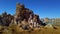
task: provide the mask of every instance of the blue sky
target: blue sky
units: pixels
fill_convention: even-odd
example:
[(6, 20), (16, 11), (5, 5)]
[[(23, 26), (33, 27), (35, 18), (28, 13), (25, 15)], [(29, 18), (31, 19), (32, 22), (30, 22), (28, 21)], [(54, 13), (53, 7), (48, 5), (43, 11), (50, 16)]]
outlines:
[(33, 10), (34, 13), (39, 15), (41, 19), (42, 18), (48, 17), (51, 18), (59, 18), (60, 17), (59, 13), (60, 15), (60, 0), (0, 0), (0, 14), (1, 14), (6, 11), (7, 13), (11, 14), (15, 14), (16, 9), (15, 11), (16, 7), (16, 3), (18, 2), (24, 4), (26, 8), (28, 8), (32, 10)]

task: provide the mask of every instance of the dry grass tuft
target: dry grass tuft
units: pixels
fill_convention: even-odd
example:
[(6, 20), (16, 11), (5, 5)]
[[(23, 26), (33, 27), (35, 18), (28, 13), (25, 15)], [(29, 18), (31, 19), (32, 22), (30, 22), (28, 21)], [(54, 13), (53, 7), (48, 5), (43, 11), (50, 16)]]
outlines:
[[(60, 34), (60, 27), (56, 27), (52, 28), (41, 27), (40, 29), (36, 28), (33, 28), (28, 30), (24, 30), (17, 25), (15, 24), (12, 25), (8, 27), (6, 27), (0, 26), (0, 34), (1, 34), (2, 31), (2, 34)], [(3, 28), (3, 29), (2, 30), (2, 28)], [(57, 29), (54, 29), (55, 28)]]

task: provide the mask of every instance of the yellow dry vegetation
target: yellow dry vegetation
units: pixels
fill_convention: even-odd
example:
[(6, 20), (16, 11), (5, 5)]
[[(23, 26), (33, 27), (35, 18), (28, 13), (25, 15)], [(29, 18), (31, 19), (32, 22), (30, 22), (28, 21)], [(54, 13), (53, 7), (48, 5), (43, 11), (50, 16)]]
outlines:
[[(33, 30), (30, 29), (30, 30), (24, 30), (18, 26), (16, 25), (11, 25), (12, 26), (6, 27), (4, 30), (2, 30), (2, 34), (60, 34), (60, 27), (57, 27), (57, 29), (54, 29), (54, 28), (46, 28), (46, 27), (43, 27), (39, 29), (37, 28), (35, 29), (34, 27)], [(1, 27), (1, 26), (0, 26)], [(1, 28), (0, 29), (1, 29)]]

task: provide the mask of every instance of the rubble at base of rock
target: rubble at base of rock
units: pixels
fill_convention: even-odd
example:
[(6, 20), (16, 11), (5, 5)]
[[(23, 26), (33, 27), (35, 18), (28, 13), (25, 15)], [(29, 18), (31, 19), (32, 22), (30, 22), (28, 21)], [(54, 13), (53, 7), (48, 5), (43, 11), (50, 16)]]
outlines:
[(22, 4), (19, 4), (19, 2), (16, 6), (16, 12), (15, 16), (13, 15), (7, 14), (6, 12), (1, 15), (0, 18), (0, 25), (7, 26), (11, 25), (12, 24), (16, 24), (20, 26), (24, 29), (26, 28), (24, 27), (29, 28), (37, 28), (41, 26), (41, 25), (45, 26), (47, 24), (43, 24), (43, 23), (39, 18), (39, 16), (34, 14), (33, 11), (27, 8), (24, 8), (26, 7)]

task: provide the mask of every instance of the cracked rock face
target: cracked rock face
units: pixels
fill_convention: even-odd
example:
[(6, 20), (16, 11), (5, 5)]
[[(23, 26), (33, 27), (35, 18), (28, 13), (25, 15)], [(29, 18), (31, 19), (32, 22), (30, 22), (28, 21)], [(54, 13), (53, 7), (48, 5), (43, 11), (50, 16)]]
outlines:
[(20, 20), (22, 17), (22, 21), (24, 19), (28, 20), (30, 14), (33, 14), (33, 11), (28, 9), (29, 8), (24, 8), (26, 7), (22, 4), (17, 4), (16, 9), (16, 18), (19, 18), (20, 16)]
[[(25, 6), (23, 4), (20, 4), (19, 3), (16, 5), (16, 14), (15, 15), (11, 15), (6, 13), (6, 12), (2, 14), (2, 16), (0, 16), (0, 24), (2, 24), (8, 26), (9, 24), (14, 22), (15, 24), (19, 24), (19, 25), (23, 23), (25, 25), (28, 24), (29, 25), (28, 23), (30, 23), (32, 21), (33, 24), (36, 24), (34, 26), (36, 26), (38, 24), (39, 25), (43, 24), (42, 21), (39, 19), (39, 16), (33, 13), (33, 11), (27, 8), (25, 8)], [(27, 23), (24, 23), (24, 18), (26, 21), (25, 22), (27, 22)], [(22, 22), (23, 21), (23, 22)], [(29, 22), (28, 22), (29, 21)]]

